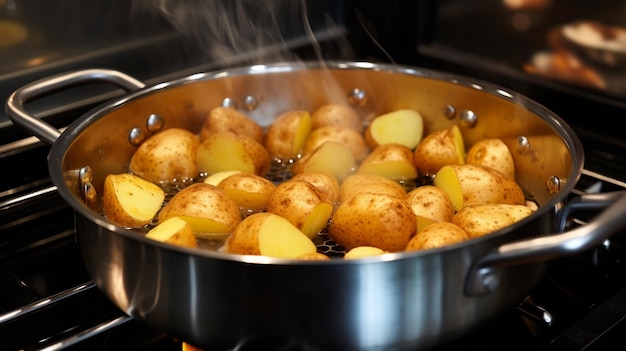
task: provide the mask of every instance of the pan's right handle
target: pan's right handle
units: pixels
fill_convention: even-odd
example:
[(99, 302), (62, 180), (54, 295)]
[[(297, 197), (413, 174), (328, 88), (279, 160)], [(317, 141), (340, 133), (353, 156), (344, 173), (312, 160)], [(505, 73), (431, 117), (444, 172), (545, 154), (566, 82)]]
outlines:
[(24, 105), (28, 102), (36, 98), (67, 88), (78, 85), (95, 82), (103, 82), (113, 84), (129, 92), (140, 89), (145, 87), (145, 84), (134, 78), (125, 74), (114, 70), (100, 69), (88, 69), (68, 73), (64, 73), (39, 80), (20, 88), (10, 95), (6, 103), (5, 110), (13, 122), (41, 140), (49, 144), (53, 144), (57, 140), (61, 133), (59, 130), (48, 123), (26, 112)]
[(583, 194), (569, 202), (557, 218), (558, 230), (563, 231), (568, 216), (577, 211), (602, 209), (603, 210), (586, 224), (566, 232), (549, 234), (534, 238), (525, 239), (501, 245), (476, 261), (468, 273), (465, 288), (466, 294), (471, 296), (486, 294), (497, 289), (501, 281), (500, 277), (507, 272), (501, 268), (513, 265), (543, 261), (572, 255), (596, 247), (626, 225), (626, 191), (611, 192), (595, 194)]

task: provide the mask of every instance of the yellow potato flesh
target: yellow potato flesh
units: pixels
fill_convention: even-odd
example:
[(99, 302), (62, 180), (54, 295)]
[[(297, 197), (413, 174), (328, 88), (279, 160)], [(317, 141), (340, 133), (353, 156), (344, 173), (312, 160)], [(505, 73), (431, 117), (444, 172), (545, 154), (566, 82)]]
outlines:
[(216, 186), (218, 186), (220, 182), (231, 175), (235, 174), (239, 174), (242, 172), (238, 170), (231, 170), (229, 171), (223, 171), (215, 173), (212, 174), (205, 178), (203, 182), (209, 184)]
[(303, 233), (285, 219), (277, 215), (272, 215), (267, 217), (259, 229), (258, 238), (259, 251), (261, 255), (274, 257), (289, 258), (296, 258), (303, 255), (313, 253), (317, 251), (315, 244)]
[(444, 190), (448, 195), (453, 205), (455, 210), (460, 210), (463, 206), (463, 193), (461, 188), (461, 184), (453, 167), (448, 165), (441, 168), (437, 173), (434, 179), (434, 184), (438, 187)]
[(219, 172), (236, 170), (245, 173), (255, 173), (253, 160), (246, 150), (243, 144), (238, 139), (227, 136), (220, 136), (213, 134), (206, 139), (198, 148), (197, 153), (198, 171), (210, 174), (219, 173)]
[(356, 259), (364, 257), (376, 256), (385, 253), (385, 251), (379, 248), (370, 246), (360, 246), (351, 249), (345, 253), (344, 258), (348, 260), (351, 259)]
[(164, 191), (156, 185), (139, 177), (129, 174), (109, 174), (105, 179), (103, 193), (103, 211), (107, 218), (113, 222), (123, 226), (134, 227), (142, 226), (149, 223), (155, 216), (161, 207), (165, 197)]
[(333, 176), (340, 181), (352, 173), (357, 166), (357, 162), (349, 148), (343, 144), (333, 141), (327, 141), (321, 145), (310, 154), (306, 155), (296, 162), (292, 167), (293, 174), (308, 173), (323, 173)]
[(417, 144), (421, 141), (423, 133), (423, 120), (421, 115), (416, 111), (409, 109), (403, 109), (378, 116), (372, 121), (368, 128), (372, 139), (377, 145), (381, 145), (391, 143), (396, 143), (404, 145), (411, 149), (415, 148)]
[(382, 176), (397, 181), (417, 178), (417, 172), (412, 151), (404, 145), (398, 144), (384, 144), (377, 147), (365, 158), (357, 170), (357, 174), (369, 174)]
[(179, 217), (187, 222), (192, 228), (195, 233), (207, 233), (219, 234), (228, 233), (233, 230), (227, 225), (211, 219), (207, 218), (189, 216), (183, 215), (179, 215)]
[(301, 231), (310, 238), (312, 238), (320, 232), (328, 223), (328, 221), (331, 217), (333, 210), (333, 205), (329, 203), (319, 203), (313, 210), (310, 214), (305, 221)]
[(181, 218), (177, 217), (172, 217), (153, 228), (146, 234), (146, 238), (170, 244), (187, 247), (192, 247), (194, 248), (198, 246), (193, 230), (188, 222)]
[(298, 123), (294, 138), (291, 155), (294, 156), (298, 154), (303, 148), (312, 130), (312, 124), (310, 115), (307, 113), (300, 119), (300, 123)]

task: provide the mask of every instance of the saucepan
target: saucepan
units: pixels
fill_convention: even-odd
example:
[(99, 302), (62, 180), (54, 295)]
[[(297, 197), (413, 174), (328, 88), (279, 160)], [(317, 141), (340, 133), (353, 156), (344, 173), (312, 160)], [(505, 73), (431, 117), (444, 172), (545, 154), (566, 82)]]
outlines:
[[(584, 155), (580, 140), (563, 119), (529, 98), (499, 86), (468, 77), (415, 67), (367, 62), (287, 62), (236, 68), (197, 74), (149, 86), (124, 73), (105, 69), (81, 70), (43, 79), (14, 91), (5, 107), (13, 122), (51, 145), (48, 161), (50, 177), (63, 199), (75, 209), (76, 239), (88, 272), (99, 289), (125, 313), (164, 333), (208, 350), (227, 350), (252, 345), (261, 345), (309, 350), (414, 350), (434, 347), (464, 336), (520, 302), (539, 283), (548, 260), (594, 248), (620, 229), (626, 221), (626, 196), (622, 193), (584, 195), (568, 200), (583, 170)], [(265, 127), (281, 112), (291, 109), (311, 110), (329, 101), (350, 104), (365, 116), (408, 107), (421, 112), (426, 132), (458, 125), (468, 146), (479, 140), (492, 137), (504, 140), (515, 158), (516, 180), (538, 207), (530, 216), (495, 232), (474, 239), (433, 249), (411, 252), (394, 252), (352, 260), (309, 261), (234, 254), (175, 246), (155, 241), (105, 220), (98, 205), (106, 174), (127, 172), (131, 156), (138, 146), (136, 141), (167, 128), (179, 127), (198, 132), (211, 108), (225, 104), (242, 110)], [(82, 115), (62, 132), (25, 111), (27, 103), (55, 91), (93, 82), (113, 84), (125, 92)], [(598, 208), (598, 214), (584, 226), (568, 227), (569, 215), (581, 208)]]

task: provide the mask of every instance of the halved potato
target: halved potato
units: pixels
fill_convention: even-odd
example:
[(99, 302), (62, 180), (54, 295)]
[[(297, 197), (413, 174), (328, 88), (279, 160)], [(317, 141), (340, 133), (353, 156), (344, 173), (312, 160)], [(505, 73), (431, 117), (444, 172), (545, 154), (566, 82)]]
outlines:
[(201, 141), (205, 140), (208, 135), (215, 132), (229, 132), (246, 136), (262, 144), (264, 136), (264, 130), (258, 123), (244, 113), (233, 108), (219, 106), (211, 110), (205, 121), (199, 134), (199, 137)]
[(300, 110), (296, 110), (286, 112), (278, 116), (268, 127), (265, 136), (263, 144), (268, 151), (271, 157), (282, 159), (292, 159), (302, 152), (305, 143), (312, 130), (312, 126), (311, 117), (308, 111)]
[(276, 186), (273, 182), (259, 175), (247, 173), (236, 173), (222, 180), (217, 186), (220, 189), (224, 190), (228, 196), (234, 200), (242, 210), (256, 212), (266, 210), (270, 197)]
[(419, 232), (410, 240), (405, 249), (407, 251), (423, 250), (441, 247), (455, 243), (462, 242), (470, 238), (463, 228), (451, 222), (437, 222), (429, 225)]
[(325, 142), (330, 140), (339, 142), (347, 146), (352, 152), (357, 161), (361, 160), (366, 157), (369, 152), (369, 149), (361, 133), (347, 127), (332, 125), (328, 125), (313, 130), (307, 139), (303, 151), (303, 155), (308, 154)]
[(347, 260), (352, 259), (356, 259), (365, 257), (374, 256), (380, 255), (385, 253), (385, 251), (379, 248), (371, 246), (359, 246), (353, 248), (346, 252), (343, 258)]
[(247, 217), (239, 224), (235, 230), (225, 243), (225, 252), (237, 254), (258, 255), (286, 258), (296, 258), (317, 252), (315, 244), (303, 233), (286, 219), (278, 215), (267, 212), (263, 212), (253, 214)]
[(416, 218), (411, 208), (404, 199), (385, 194), (364, 192), (355, 195), (340, 204), (335, 213), (329, 226), (329, 235), (348, 250), (361, 246), (373, 246), (389, 252), (402, 251), (416, 232)]
[(418, 233), (426, 226), (432, 223), (432, 221), (439, 222), (450, 222), (455, 214), (454, 206), (447, 193), (440, 188), (432, 185), (423, 185), (408, 192), (405, 198), (411, 207), (418, 220)]
[(413, 156), (412, 150), (401, 144), (388, 143), (377, 146), (363, 161), (357, 169), (357, 174), (370, 174), (379, 175), (396, 181), (407, 180), (416, 178), (418, 174)]
[(184, 181), (198, 177), (199, 173), (196, 157), (196, 152), (200, 144), (198, 137), (194, 134), (187, 130), (179, 128), (170, 128), (153, 135), (141, 144), (132, 156), (129, 165), (129, 172), (155, 183), (178, 181)]
[(141, 227), (148, 224), (153, 220), (163, 204), (165, 197), (164, 191), (158, 186), (151, 182), (137, 176), (125, 173), (120, 174), (110, 174), (105, 177), (103, 191), (103, 212), (106, 218), (114, 223), (124, 227)]
[(481, 236), (498, 230), (517, 222), (533, 213), (533, 209), (525, 205), (501, 204), (479, 204), (475, 205), (466, 206), (453, 216), (452, 222), (465, 230), (471, 238)]
[(231, 233), (234, 229), (242, 220), (238, 204), (233, 200), (222, 190), (212, 185), (204, 183), (195, 183), (183, 189), (174, 195), (167, 203), (159, 213), (158, 218), (158, 224), (172, 217), (180, 217), (190, 224), (196, 236), (202, 237), (209, 233), (218, 234)]
[(333, 203), (338, 203), (341, 201), (340, 192), (340, 185), (337, 179), (333, 176), (328, 174), (322, 173), (314, 173), (308, 172), (294, 175), (291, 179), (292, 180), (306, 181), (312, 184), (328, 197)]
[(327, 141), (321, 145), (310, 153), (303, 156), (292, 165), (291, 170), (294, 175), (304, 173), (324, 173), (335, 177), (340, 182), (357, 168), (357, 163), (350, 149), (345, 145), (339, 142), (333, 141)]
[(170, 244), (179, 246), (197, 248), (198, 246), (196, 237), (190, 224), (180, 217), (171, 217), (153, 228), (146, 234), (146, 238)]
[(343, 181), (340, 186), (340, 197), (342, 202), (347, 200), (353, 196), (360, 193), (367, 192), (385, 194), (400, 198), (404, 198), (407, 192), (405, 188), (397, 182), (386, 177), (372, 174), (352, 174)]
[(410, 109), (401, 109), (378, 116), (371, 121), (365, 132), (365, 139), (369, 147), (373, 149), (380, 145), (392, 143), (404, 145), (412, 151), (422, 139), (424, 129), (422, 116), (417, 111)]
[(467, 153), (466, 158), (466, 163), (478, 164), (490, 167), (497, 170), (510, 179), (515, 179), (515, 167), (513, 157), (508, 147), (501, 139), (495, 138), (478, 140), (474, 145), (471, 146)]
[(310, 238), (315, 237), (327, 224), (332, 215), (334, 208), (333, 203), (328, 196), (309, 182), (297, 180), (290, 180), (279, 184), (269, 196), (267, 207), (267, 211), (279, 215), (288, 220), (297, 228)]
[(243, 173), (250, 173), (260, 175), (264, 175), (269, 169), (270, 165), (268, 152), (263, 145), (248, 137), (228, 132), (216, 132), (208, 135), (204, 141), (198, 147), (196, 152), (197, 158), (198, 170), (209, 175), (220, 172), (237, 170)]
[(312, 124), (312, 128), (315, 129), (329, 125), (340, 126), (350, 128), (360, 133), (363, 129), (363, 122), (359, 115), (351, 106), (342, 104), (331, 104), (333, 103), (323, 105), (314, 110), (311, 116)]
[(434, 184), (439, 187), (447, 193), (457, 211), (468, 205), (479, 204), (517, 204), (522, 205), (526, 202), (523, 190), (515, 181), (508, 178), (492, 168), (475, 164), (464, 164), (460, 165), (448, 165), (441, 168), (434, 177)]
[(463, 137), (458, 127), (455, 125), (447, 129), (434, 131), (425, 136), (423, 140), (418, 144), (414, 151), (414, 158), (417, 170), (421, 173), (427, 175), (434, 175), (444, 166), (450, 164), (461, 164), (465, 163), (465, 150)]

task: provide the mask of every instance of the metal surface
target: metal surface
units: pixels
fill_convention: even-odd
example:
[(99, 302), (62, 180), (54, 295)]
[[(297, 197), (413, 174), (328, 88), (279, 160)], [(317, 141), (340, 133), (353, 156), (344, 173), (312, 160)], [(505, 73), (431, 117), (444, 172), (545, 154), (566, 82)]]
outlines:
[[(327, 63), (324, 70), (316, 64), (280, 64), (196, 75), (143, 89), (93, 110), (68, 127), (51, 146), (49, 172), (62, 197), (75, 209), (78, 242), (89, 272), (97, 286), (123, 311), (157, 329), (210, 350), (230, 349), (268, 338), (306, 349), (425, 349), (461, 336), (498, 314), (503, 307), (518, 303), (541, 277), (545, 252), (536, 253), (523, 247), (532, 243), (530, 235), (548, 235), (555, 229), (555, 208), (564, 201), (581, 174), (583, 159), (582, 146), (572, 131), (560, 118), (524, 97), (483, 82), (415, 68), (359, 63)], [(427, 130), (440, 129), (459, 122), (444, 115), (445, 106), (450, 105), (476, 113), (478, 124), (462, 130), (468, 145), (485, 137), (501, 137), (514, 151), (520, 136), (528, 139), (529, 153), (515, 153), (518, 181), (541, 208), (528, 218), (491, 235), (447, 247), (423, 252), (395, 253), (352, 261), (334, 260), (326, 262), (296, 261), (254, 256), (241, 256), (173, 247), (145, 239), (141, 235), (109, 224), (99, 214), (99, 209), (85, 207), (74, 171), (86, 166), (92, 168), (94, 189), (99, 193), (105, 174), (125, 171), (134, 147), (128, 141), (128, 130), (145, 127), (145, 119), (154, 113), (163, 117), (167, 129), (176, 126), (197, 131), (208, 111), (227, 98), (243, 102), (247, 96), (262, 97), (250, 115), (265, 126), (280, 112), (292, 108), (311, 109), (326, 101), (350, 101), (352, 91), (366, 92), (367, 99), (357, 106), (365, 117), (400, 107), (416, 108), (425, 117)], [(506, 264), (493, 291), (477, 297), (466, 294), (464, 282), (478, 261), (482, 270), (495, 261)], [(597, 224), (572, 232), (594, 242), (611, 234), (624, 215), (623, 197), (602, 214), (610, 225)], [(549, 194), (545, 182), (554, 175), (562, 181), (558, 194)], [(568, 255), (580, 249), (564, 250), (557, 244), (548, 249), (553, 256)], [(497, 253), (513, 245), (522, 247), (514, 256)], [(22, 118), (7, 105), (11, 118)]]

